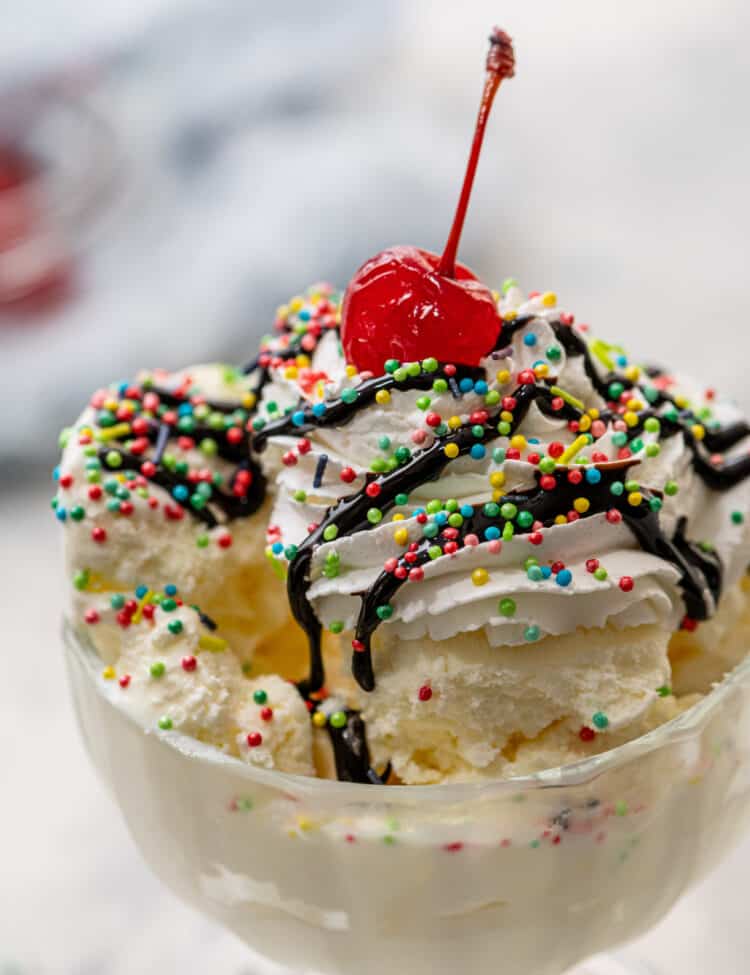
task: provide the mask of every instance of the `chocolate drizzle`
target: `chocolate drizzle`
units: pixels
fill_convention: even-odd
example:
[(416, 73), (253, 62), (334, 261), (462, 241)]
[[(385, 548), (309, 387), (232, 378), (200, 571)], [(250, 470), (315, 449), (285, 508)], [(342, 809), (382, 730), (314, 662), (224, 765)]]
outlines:
[[(319, 544), (373, 528), (367, 515), (374, 502), (384, 514), (398, 505), (396, 498), (438, 478), (449, 463), (470, 453), (472, 447), (499, 439), (497, 423), (508, 397), (491, 409), (485, 409), (481, 424), (475, 416), (455, 430), (439, 431), (433, 443), (408, 457), (397, 469), (381, 475), (366, 474), (363, 489), (335, 503), (299, 547), (290, 562), (287, 582), (291, 611), (308, 635), (311, 663), (309, 677), (300, 687), (305, 695), (322, 688), (325, 676), (321, 651), (321, 626), (308, 600), (313, 555)], [(499, 504), (483, 505), (464, 518), (459, 529), (451, 528), (413, 545), (364, 592), (355, 634), (352, 671), (360, 686), (369, 692), (375, 686), (370, 637), (391, 608), (390, 602), (415, 569), (430, 563), (438, 546), (443, 556), (445, 541), (455, 542), (454, 553), (469, 534), (482, 538), (526, 534), (554, 524), (557, 516), (568, 511), (582, 490), (580, 481), (570, 481), (568, 468), (560, 465), (554, 473), (555, 490), (543, 487), (537, 470), (534, 489), (506, 494)], [(658, 512), (660, 493), (641, 489), (639, 502), (631, 503), (627, 493), (613, 494), (612, 485), (621, 482), (638, 459), (630, 456), (619, 461), (596, 465), (602, 479), (596, 484), (585, 483), (585, 495), (591, 504), (586, 516), (613, 511), (627, 525), (643, 550), (673, 564), (678, 570), (688, 616), (699, 621), (712, 615), (721, 593), (722, 569), (717, 553), (688, 539), (683, 518), (671, 539), (663, 533)], [(750, 475), (750, 455), (717, 462), (709, 454), (730, 449), (750, 434), (750, 427), (744, 423), (708, 430), (701, 441), (693, 428), (700, 422), (690, 410), (678, 408), (673, 397), (662, 389), (652, 388), (648, 407), (640, 411), (628, 434), (631, 440), (639, 435), (650, 417), (658, 418), (662, 440), (682, 434), (697, 474), (711, 490), (727, 490)], [(373, 403), (381, 390), (430, 390), (436, 373), (421, 371), (367, 379), (344, 397), (315, 406), (303, 401), (287, 415), (266, 425), (255, 437), (254, 448), (261, 451), (272, 436), (301, 436), (317, 427), (342, 426)], [(521, 384), (511, 393), (512, 421), (502, 437), (511, 437), (526, 417), (532, 402), (547, 416), (580, 422), (584, 414), (577, 406), (561, 401), (552, 393), (552, 380)], [(598, 394), (610, 404), (613, 383), (629, 389), (634, 383), (613, 369), (602, 375), (592, 359), (587, 344), (575, 329), (558, 321), (548, 323), (568, 357), (582, 357), (584, 371)], [(523, 317), (504, 325), (498, 349), (492, 354), (499, 358), (513, 335), (534, 319)], [(461, 396), (460, 380), (483, 378), (483, 372), (474, 368), (447, 377), (454, 396)], [(499, 512), (506, 504), (533, 516), (523, 525)], [(606, 424), (619, 418), (613, 403), (599, 415)], [(449, 444), (458, 447), (455, 458), (445, 453)], [(379, 490), (373, 495), (365, 492), (373, 483)]]

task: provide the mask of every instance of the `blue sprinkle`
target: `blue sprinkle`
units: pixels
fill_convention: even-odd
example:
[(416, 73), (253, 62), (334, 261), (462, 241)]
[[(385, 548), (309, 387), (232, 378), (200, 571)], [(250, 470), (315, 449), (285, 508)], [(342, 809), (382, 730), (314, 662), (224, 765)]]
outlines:
[(539, 438), (533, 437), (528, 437), (526, 441), (530, 444), (538, 445), (540, 442)]
[(304, 411), (299, 410), (292, 413), (291, 417), (292, 423), (296, 426), (304, 426), (306, 418)]
[(53, 469), (52, 474), (52, 478), (55, 482), (59, 480), (60, 474), (60, 469), (59, 465)]
[(552, 574), (552, 569), (548, 566), (541, 566), (542, 577), (545, 579), (549, 579)]
[(313, 479), (313, 488), (320, 488), (322, 484), (324, 475), (328, 461), (328, 455), (323, 452), (318, 459)]
[(485, 539), (489, 541), (499, 539), (501, 535), (500, 529), (496, 526), (491, 526), (484, 530), (484, 535)]
[(563, 587), (567, 587), (571, 583), (572, 579), (572, 573), (567, 569), (561, 569), (556, 575), (556, 581), (559, 586)]
[(474, 507), (468, 504), (465, 504), (460, 507), (460, 514), (465, 518), (469, 518), (473, 516), (474, 512)]
[(173, 497), (179, 502), (186, 501), (189, 496), (189, 491), (187, 487), (183, 485), (177, 485), (172, 492)]
[(467, 393), (471, 391), (474, 387), (474, 382), (469, 378), (467, 377), (460, 380), (459, 388), (462, 393)]
[(484, 458), (486, 454), (486, 449), (484, 445), (480, 444), (473, 444), (470, 450), (471, 457), (474, 459), (479, 460)]
[(161, 462), (164, 453), (171, 433), (170, 427), (165, 424), (161, 424), (158, 429), (157, 438), (151, 460), (157, 467)]
[(532, 347), (536, 345), (537, 341), (537, 337), (532, 333), (528, 333), (524, 336), (523, 341), (526, 346)]
[(172, 584), (168, 584), (164, 587), (164, 591), (167, 596), (172, 597), (176, 595), (178, 591), (177, 585)]
[(117, 387), (119, 396), (124, 397), (130, 385), (130, 383), (126, 381), (122, 381)]
[(181, 403), (178, 408), (178, 416), (185, 416), (192, 415), (193, 411), (193, 406), (189, 403)]
[(317, 417), (321, 417), (325, 414), (326, 410), (326, 403), (317, 403), (312, 408), (312, 413)]
[(55, 511), (55, 515), (58, 520), (62, 522), (66, 521), (67, 513), (66, 509), (62, 507), (58, 507)]
[(587, 468), (585, 476), (587, 482), (591, 484), (598, 484), (601, 480), (602, 475), (600, 470), (596, 468)]
[(302, 308), (298, 314), (298, 318), (302, 321), (309, 321), (311, 317), (311, 313), (308, 309)]
[(411, 517), (415, 517), (421, 514), (425, 514), (426, 513), (426, 509), (422, 507), (413, 509)]
[(448, 514), (443, 511), (436, 513), (434, 517), (435, 522), (441, 525), (447, 523), (448, 518)]
[(617, 364), (622, 367), (626, 366), (628, 361), (626, 355), (618, 355), (615, 360)]
[(280, 555), (284, 551), (284, 547), (283, 543), (279, 542), (275, 542), (271, 547), (272, 551), (275, 555)]
[(488, 392), (488, 384), (483, 380), (477, 380), (474, 384), (474, 390), (477, 394), (484, 395)]
[(144, 597), (148, 591), (148, 587), (144, 585), (138, 585), (135, 590), (135, 595), (138, 600)]

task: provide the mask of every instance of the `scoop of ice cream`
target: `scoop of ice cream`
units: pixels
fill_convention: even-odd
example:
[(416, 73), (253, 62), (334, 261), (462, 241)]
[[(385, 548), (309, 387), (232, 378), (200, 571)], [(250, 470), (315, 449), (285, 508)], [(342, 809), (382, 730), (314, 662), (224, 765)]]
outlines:
[(544, 639), (526, 646), (491, 647), (482, 629), (437, 641), (426, 638), (407, 640), (384, 636), (376, 651), (377, 684), (373, 692), (364, 696), (363, 715), (367, 724), (370, 747), (376, 764), (391, 761), (397, 777), (410, 784), (472, 778), (476, 774), (498, 776), (517, 774), (516, 757), (522, 743), (531, 752), (533, 743), (553, 728), (571, 744), (580, 740), (581, 731), (592, 740), (598, 727), (635, 735), (658, 697), (657, 689), (668, 684), (670, 675), (667, 651), (670, 632), (654, 623), (620, 630), (602, 627)]
[(161, 587), (165, 579), (217, 621), (245, 659), (289, 619), (283, 588), (264, 557), (265, 531), (271, 502), (264, 499), (263, 478), (249, 451), (248, 417), (255, 403), (255, 379), (220, 365), (201, 365), (175, 373), (156, 372), (140, 376), (137, 381), (98, 391), (75, 424), (63, 433), (64, 450), (57, 474), (56, 514), (64, 527), (65, 563), (71, 583), (72, 615), (81, 617), (77, 591), (130, 592), (137, 586)]
[[(621, 347), (594, 338), (547, 293), (525, 297), (511, 284), (499, 304), (504, 323), (498, 346), (475, 370), (440, 362), (440, 350), (420, 363), (387, 363), (384, 377), (358, 373), (345, 362), (334, 330), (319, 329), (309, 343), (309, 361), (301, 371), (269, 350), (268, 377), (255, 428), (265, 470), (277, 486), (271, 538), (273, 557), (288, 568), (293, 610), (314, 645), (319, 624), (352, 640), (352, 666), (361, 688), (375, 766), (392, 759), (402, 780), (418, 782), (485, 774), (513, 774), (509, 753), (533, 754), (534, 742), (561, 734), (594, 751), (601, 739), (638, 735), (660, 708), (656, 689), (670, 685), (669, 636), (678, 628), (691, 635), (715, 615), (723, 593), (732, 592), (750, 563), (748, 427), (735, 409), (698, 384), (632, 362)], [(317, 310), (302, 303), (282, 323), (287, 335), (309, 335)], [(528, 690), (531, 659), (539, 688), (560, 688), (560, 697), (529, 694), (536, 723), (518, 708)], [(433, 678), (445, 686), (428, 701), (436, 720), (417, 707), (418, 691)], [(725, 667), (718, 659), (683, 683), (687, 692)], [(705, 629), (704, 658), (716, 653), (709, 628)]]
[(126, 600), (127, 608), (99, 594), (87, 594), (89, 633), (102, 658), (110, 660), (102, 673), (102, 680), (117, 686), (112, 688), (119, 705), (147, 729), (181, 732), (255, 765), (305, 775), (314, 775), (309, 714), (295, 687), (275, 674), (251, 679), (229, 643), (203, 619), (198, 611), (161, 592), (146, 594), (138, 600)]

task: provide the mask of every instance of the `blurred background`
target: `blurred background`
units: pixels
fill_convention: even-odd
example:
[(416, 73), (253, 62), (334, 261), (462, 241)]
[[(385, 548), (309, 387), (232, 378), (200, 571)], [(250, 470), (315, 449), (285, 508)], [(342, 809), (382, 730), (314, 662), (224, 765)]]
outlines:
[[(232, 938), (182, 907), (147, 874), (78, 743), (59, 658), (57, 628), (61, 602), (55, 528), (47, 507), (58, 428), (73, 419), (92, 388), (146, 366), (176, 367), (202, 359), (247, 360), (279, 303), (316, 279), (344, 285), (360, 262), (397, 241), (441, 250), (455, 205), (479, 95), (488, 28), (498, 22), (516, 38), (518, 76), (501, 91), (488, 133), (461, 256), (492, 284), (514, 275), (526, 289), (549, 289), (605, 338), (620, 338), (642, 357), (694, 372), (750, 408), (750, 392), (742, 365), (750, 352), (745, 268), (750, 240), (750, 140), (747, 120), (749, 7), (738, 0), (632, 0), (628, 5), (581, 0), (527, 4), (445, 0), (128, 0), (29, 0), (0, 6), (0, 580), (5, 658), (0, 688), (0, 975), (114, 975), (185, 972), (249, 975), (260, 971)], [(750, 941), (744, 907), (749, 844), (634, 952), (682, 975), (746, 972)]]

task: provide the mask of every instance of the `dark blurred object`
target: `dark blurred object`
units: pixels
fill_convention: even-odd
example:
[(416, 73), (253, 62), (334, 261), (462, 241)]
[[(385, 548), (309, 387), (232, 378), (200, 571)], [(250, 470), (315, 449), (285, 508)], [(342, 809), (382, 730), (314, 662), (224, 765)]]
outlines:
[(5, 92), (0, 100), (0, 321), (26, 322), (31, 315), (52, 311), (73, 294), (76, 259), (116, 184), (116, 156), (112, 134), (103, 121), (88, 107), (80, 92), (66, 90), (65, 84), (43, 84)]

